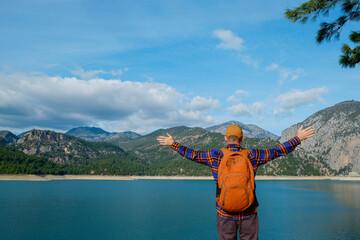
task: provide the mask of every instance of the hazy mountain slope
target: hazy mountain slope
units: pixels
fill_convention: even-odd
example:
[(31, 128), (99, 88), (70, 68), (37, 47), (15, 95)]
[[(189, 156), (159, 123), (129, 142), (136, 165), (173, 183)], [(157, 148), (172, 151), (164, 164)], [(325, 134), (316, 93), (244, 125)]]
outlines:
[(263, 129), (255, 125), (251, 124), (244, 124), (240, 122), (236, 121), (231, 121), (218, 125), (212, 126), (205, 129), (211, 132), (216, 132), (225, 135), (227, 127), (233, 124), (236, 124), (242, 127), (244, 136), (246, 137), (255, 138), (270, 138), (275, 140), (279, 138), (279, 137), (274, 134)]
[(109, 138), (110, 133), (100, 128), (94, 127), (77, 127), (79, 128), (74, 128), (70, 130), (65, 133), (67, 135), (75, 136), (76, 137), (81, 138), (88, 141), (104, 141), (108, 136)]
[(126, 142), (137, 138), (141, 136), (141, 135), (131, 131), (126, 131), (124, 132), (112, 133), (103, 141), (108, 142), (114, 143), (117, 142)]
[(134, 139), (140, 136), (140, 135), (134, 132), (129, 131), (123, 132), (117, 132), (111, 133), (97, 127), (78, 127), (72, 129), (65, 133), (65, 134), (73, 136), (84, 139), (85, 140), (94, 142), (111, 141), (127, 141), (131, 139)]

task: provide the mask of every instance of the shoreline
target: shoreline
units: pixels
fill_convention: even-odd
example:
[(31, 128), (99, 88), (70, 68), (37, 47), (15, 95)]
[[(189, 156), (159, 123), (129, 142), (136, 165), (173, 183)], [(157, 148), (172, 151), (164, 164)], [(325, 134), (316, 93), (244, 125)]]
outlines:
[[(0, 174), (0, 181), (42, 181), (65, 180), (124, 180), (128, 181), (133, 180), (213, 180), (213, 177), (209, 176), (120, 176), (98, 175), (44, 175), (22, 174)], [(347, 181), (360, 181), (360, 176), (256, 176), (255, 180), (324, 180)]]

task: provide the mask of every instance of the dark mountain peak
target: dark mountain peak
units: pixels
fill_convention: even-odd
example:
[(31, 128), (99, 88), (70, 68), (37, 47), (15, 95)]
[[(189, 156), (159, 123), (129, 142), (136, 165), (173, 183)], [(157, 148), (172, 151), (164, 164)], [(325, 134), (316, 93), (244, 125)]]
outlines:
[(0, 137), (16, 137), (14, 138), (18, 137), (11, 132), (12, 131), (5, 130), (1, 130), (0, 133)]
[(105, 141), (108, 142), (115, 141), (118, 139), (121, 141), (125, 141), (137, 138), (137, 137), (142, 136), (132, 131), (120, 132), (113, 132), (111, 133), (104, 130), (98, 127), (91, 127), (87, 126), (85, 127), (80, 127), (74, 128), (65, 133), (69, 135), (84, 139), (85, 140), (93, 142), (101, 142)]
[(94, 127), (86, 126), (84, 127), (80, 127), (74, 128), (65, 133), (68, 135), (85, 134), (110, 134), (110, 133), (98, 127)]
[(85, 127), (80, 127), (74, 128), (65, 133), (68, 135), (69, 135), (84, 139), (85, 140), (95, 142), (99, 142), (103, 141), (111, 135), (112, 134), (98, 127), (91, 127), (87, 126)]
[(11, 132), (6, 130), (2, 130), (4, 131), (0, 131), (0, 145), (7, 146), (5, 145), (10, 145), (16, 143), (16, 142), (18, 139), (18, 137)]

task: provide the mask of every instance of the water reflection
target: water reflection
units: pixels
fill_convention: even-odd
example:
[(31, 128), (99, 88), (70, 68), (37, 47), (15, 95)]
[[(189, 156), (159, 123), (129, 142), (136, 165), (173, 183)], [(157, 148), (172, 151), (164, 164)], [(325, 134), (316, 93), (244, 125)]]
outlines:
[(351, 182), (339, 181), (295, 181), (291, 186), (298, 188), (330, 192), (329, 196), (336, 199), (336, 201), (347, 206), (352, 208), (356, 208), (360, 209), (360, 182), (358, 181)]

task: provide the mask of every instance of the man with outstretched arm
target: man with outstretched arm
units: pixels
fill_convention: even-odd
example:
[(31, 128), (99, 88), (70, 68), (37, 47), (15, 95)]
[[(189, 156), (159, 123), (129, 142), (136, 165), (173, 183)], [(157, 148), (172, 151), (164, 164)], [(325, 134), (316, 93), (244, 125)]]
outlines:
[[(239, 152), (246, 151), (247, 158), (252, 164), (254, 177), (259, 166), (268, 162), (278, 157), (286, 155), (295, 149), (301, 142), (308, 138), (313, 137), (315, 131), (312, 127), (304, 128), (301, 126), (296, 135), (290, 140), (270, 149), (243, 149), (240, 145), (244, 138), (241, 127), (234, 124), (227, 128), (225, 140), (228, 144), (226, 148), (232, 152)], [(255, 195), (255, 199), (250, 207), (240, 212), (227, 212), (216, 202), (217, 216), (217, 227), (218, 235), (220, 240), (237, 240), (237, 231), (241, 240), (254, 239), (258, 239), (258, 229), (259, 231), (257, 212), (258, 203)], [(159, 136), (157, 139), (161, 145), (169, 146), (183, 156), (191, 160), (211, 167), (212, 173), (216, 184), (218, 184), (218, 170), (221, 161), (224, 156), (224, 150), (218, 149), (217, 148), (207, 151), (196, 151), (186, 147), (175, 141), (171, 135), (167, 133), (167, 136)]]

